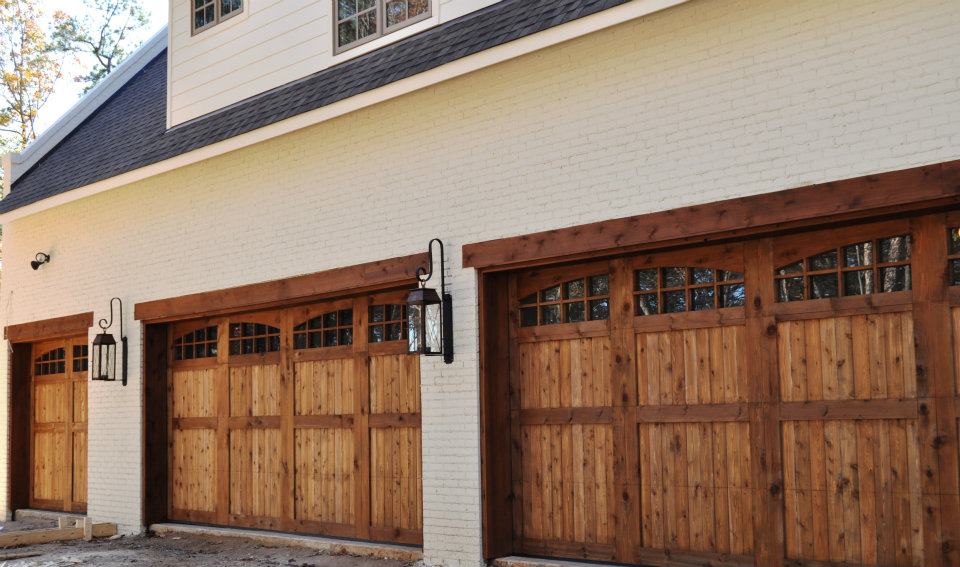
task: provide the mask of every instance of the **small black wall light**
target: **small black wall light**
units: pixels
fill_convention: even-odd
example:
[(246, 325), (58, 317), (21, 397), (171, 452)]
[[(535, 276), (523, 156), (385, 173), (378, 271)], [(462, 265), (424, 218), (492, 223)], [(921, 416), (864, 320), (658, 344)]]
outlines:
[(43, 265), (50, 262), (50, 255), (41, 252), (36, 254), (35, 260), (31, 261), (31, 268), (36, 271)]
[[(451, 364), (454, 359), (452, 313), (452, 296), (446, 292), (444, 271), (445, 267), (444, 249), (442, 241), (435, 238), (428, 243), (428, 268), (418, 267), (416, 275), (419, 284), (417, 288), (411, 291), (407, 297), (408, 333), (408, 352), (429, 356), (443, 356), (445, 364)], [(433, 250), (435, 242), (438, 246), (440, 255), (440, 293), (435, 289), (426, 287), (427, 282), (433, 277)]]
[(113, 335), (106, 332), (113, 324), (113, 305), (116, 301), (119, 306), (119, 317), (121, 348), (121, 367), (122, 385), (127, 386), (127, 362), (128, 356), (127, 339), (123, 334), (123, 311), (122, 302), (118, 297), (110, 300), (110, 320), (100, 319), (98, 324), (103, 331), (94, 338), (91, 356), (92, 358), (91, 379), (98, 381), (117, 381), (117, 342)]

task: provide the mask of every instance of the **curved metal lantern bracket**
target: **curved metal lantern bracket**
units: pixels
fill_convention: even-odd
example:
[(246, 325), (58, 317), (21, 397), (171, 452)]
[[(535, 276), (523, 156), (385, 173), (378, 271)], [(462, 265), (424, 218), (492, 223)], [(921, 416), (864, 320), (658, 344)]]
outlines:
[(119, 318), (119, 326), (121, 346), (121, 367), (122, 385), (126, 387), (128, 380), (127, 368), (128, 356), (128, 347), (127, 338), (123, 332), (123, 306), (122, 301), (119, 297), (115, 297), (110, 300), (110, 319), (103, 318), (98, 321), (98, 326), (102, 329), (102, 334), (106, 334), (108, 329), (111, 328), (114, 322), (114, 302), (118, 304)]
[(443, 242), (437, 237), (428, 242), (428, 254), (427, 267), (419, 266), (416, 271), (416, 275), (420, 289), (424, 288), (434, 274), (434, 243), (439, 250), (440, 270), (441, 323), (442, 356), (446, 364), (450, 364), (454, 361), (452, 306), (452, 296), (446, 291), (445, 274), (445, 258)]

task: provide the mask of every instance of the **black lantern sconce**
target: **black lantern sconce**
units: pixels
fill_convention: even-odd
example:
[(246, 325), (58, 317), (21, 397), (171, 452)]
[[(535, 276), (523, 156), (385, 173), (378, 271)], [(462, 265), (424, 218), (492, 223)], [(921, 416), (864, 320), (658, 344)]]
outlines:
[(35, 260), (31, 261), (31, 268), (35, 271), (39, 269), (43, 264), (49, 263), (51, 258), (49, 254), (43, 253), (41, 252), (36, 254)]
[(121, 349), (121, 369), (122, 385), (127, 386), (127, 362), (128, 356), (127, 339), (123, 334), (123, 313), (122, 301), (118, 298), (112, 298), (110, 304), (110, 320), (100, 319), (98, 324), (103, 331), (94, 338), (91, 356), (91, 379), (99, 381), (117, 381), (117, 342), (113, 335), (106, 332), (113, 324), (113, 308), (114, 302), (118, 302), (120, 319), (119, 318)]
[[(417, 268), (416, 276), (419, 284), (417, 288), (411, 291), (407, 298), (407, 317), (409, 344), (408, 352), (429, 356), (443, 356), (445, 364), (450, 364), (454, 361), (452, 313), (452, 296), (446, 292), (444, 269), (445, 261), (443, 243), (438, 239), (432, 239), (428, 245), (428, 269), (421, 267)], [(434, 243), (438, 244), (440, 256), (440, 293), (435, 289), (426, 287), (427, 282), (433, 277), (433, 253)]]

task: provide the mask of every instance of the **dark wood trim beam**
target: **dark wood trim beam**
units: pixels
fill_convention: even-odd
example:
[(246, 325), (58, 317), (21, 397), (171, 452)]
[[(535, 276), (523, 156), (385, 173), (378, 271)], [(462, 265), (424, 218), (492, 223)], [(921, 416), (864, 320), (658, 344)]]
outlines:
[(689, 243), (704, 243), (748, 235), (773, 234), (796, 228), (822, 225), (830, 223), (960, 204), (960, 161), (954, 161), (734, 199), (466, 245), (463, 249), (463, 266), (481, 269), (504, 269), (547, 261), (583, 259), (605, 253), (630, 252)]
[(4, 337), (12, 343), (24, 343), (63, 337), (68, 337), (87, 334), (89, 328), (93, 326), (93, 312), (86, 312), (73, 315), (8, 326), (4, 328)]
[(416, 285), (415, 269), (426, 264), (427, 253), (412, 255), (328, 270), (306, 275), (225, 289), (139, 303), (134, 308), (136, 320), (155, 322), (209, 316), (241, 311), (271, 308), (294, 303), (308, 302), (348, 294), (359, 293)]

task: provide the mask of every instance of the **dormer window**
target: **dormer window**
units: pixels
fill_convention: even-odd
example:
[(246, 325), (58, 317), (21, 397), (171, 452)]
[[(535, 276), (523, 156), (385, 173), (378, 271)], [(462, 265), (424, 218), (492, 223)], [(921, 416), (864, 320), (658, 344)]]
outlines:
[(430, 0), (333, 0), (335, 15), (335, 46), (338, 53), (357, 46), (417, 22), (424, 20), (430, 16)]
[(243, 0), (190, 0), (193, 4), (193, 33), (195, 34), (205, 30), (243, 11)]

